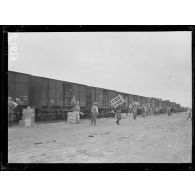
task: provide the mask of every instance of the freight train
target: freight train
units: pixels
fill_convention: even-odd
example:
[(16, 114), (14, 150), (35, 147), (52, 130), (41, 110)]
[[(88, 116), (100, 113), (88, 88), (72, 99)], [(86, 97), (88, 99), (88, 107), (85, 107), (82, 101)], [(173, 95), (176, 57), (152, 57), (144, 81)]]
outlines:
[[(122, 95), (125, 101), (122, 107), (122, 112), (127, 112), (129, 104), (133, 101), (139, 102), (141, 104), (145, 104), (152, 103), (156, 107), (160, 107), (160, 113), (165, 113), (168, 106), (171, 106), (175, 112), (183, 111), (181, 106), (173, 102), (167, 101), (169, 100), (163, 101), (162, 99), (145, 97), (116, 91), (112, 90), (84, 85), (70, 82), (51, 79), (12, 71), (8, 71), (8, 97), (10, 97), (20, 105), (16, 107), (15, 114), (15, 120), (21, 120), (22, 109), (28, 106), (35, 109), (35, 120), (66, 119), (68, 112), (72, 111), (72, 101), (73, 97), (80, 102), (81, 112), (84, 113), (82, 117), (90, 117), (90, 109), (94, 102), (98, 103), (99, 113), (99, 117), (108, 117), (114, 116), (114, 113), (112, 112), (113, 108), (111, 104), (111, 99), (115, 98), (118, 94)], [(137, 114), (141, 114), (141, 109), (139, 109)]]

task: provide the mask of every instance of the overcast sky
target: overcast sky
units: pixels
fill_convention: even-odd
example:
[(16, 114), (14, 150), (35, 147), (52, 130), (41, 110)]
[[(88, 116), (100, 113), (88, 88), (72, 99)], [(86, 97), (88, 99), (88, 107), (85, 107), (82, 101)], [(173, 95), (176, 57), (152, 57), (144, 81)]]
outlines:
[[(187, 106), (191, 107), (192, 101), (192, 89), (191, 80), (192, 76), (191, 49), (191, 32), (56, 32), (58, 33), (51, 32), (49, 33), (17, 33), (17, 35), (9, 32), (9, 70), (31, 74), (60, 80), (69, 81), (99, 87), (116, 90), (123, 92), (145, 96), (166, 99), (179, 103), (183, 106)], [(12, 50), (14, 45), (17, 47), (17, 60), (11, 59), (14, 55)]]

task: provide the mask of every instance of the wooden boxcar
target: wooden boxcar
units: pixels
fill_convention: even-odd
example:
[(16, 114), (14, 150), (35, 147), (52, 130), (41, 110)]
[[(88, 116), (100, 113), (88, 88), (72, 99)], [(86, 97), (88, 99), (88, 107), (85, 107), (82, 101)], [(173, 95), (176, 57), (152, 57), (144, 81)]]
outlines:
[(28, 105), (29, 103), (29, 92), (30, 76), (27, 74), (20, 73), (16, 72), (13, 72), (9, 71), (8, 74), (8, 97), (11, 97), (15, 102), (17, 97), (18, 98), (21, 100), (18, 103), (21, 105)]
[[(98, 105), (99, 111), (99, 117), (115, 116), (111, 111), (113, 108), (111, 104), (111, 100), (120, 94), (124, 98), (125, 102), (122, 106), (122, 112), (127, 112), (129, 104), (133, 101), (139, 102), (140, 105), (145, 104), (149, 104), (155, 107), (161, 107), (163, 113), (166, 111), (168, 106), (173, 106), (175, 111), (181, 110), (182, 111), (187, 110), (185, 109), (175, 103), (171, 103), (169, 100), (165, 101), (155, 98), (150, 98), (142, 96), (130, 94), (125, 93), (107, 89), (95, 87), (64, 81), (57, 80), (48, 78), (40, 77), (27, 74), (10, 71), (8, 73), (8, 96), (12, 97), (13, 101), (18, 101), (19, 105), (16, 110), (16, 118), (20, 118), (22, 109), (28, 106), (35, 108), (35, 112), (36, 120), (53, 119), (53, 118), (57, 119), (66, 118), (68, 112), (73, 110), (72, 103), (73, 96), (75, 100), (80, 102), (81, 112), (85, 113), (82, 117), (91, 117), (91, 107), (95, 101)], [(141, 108), (138, 109), (138, 114), (141, 114)]]
[(18, 120), (21, 119), (22, 113), (22, 109), (27, 107), (29, 104), (29, 96), (30, 98), (29, 89), (30, 79), (30, 75), (22, 73), (15, 72), (9, 71), (8, 74), (8, 97), (11, 97), (13, 101), (15, 101), (18, 105), (15, 109), (14, 116), (14, 120)]

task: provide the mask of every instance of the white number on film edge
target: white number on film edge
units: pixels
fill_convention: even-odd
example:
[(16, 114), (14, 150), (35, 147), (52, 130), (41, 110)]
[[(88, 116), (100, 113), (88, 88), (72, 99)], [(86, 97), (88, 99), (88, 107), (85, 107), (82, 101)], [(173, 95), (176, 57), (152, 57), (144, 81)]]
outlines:
[(9, 47), (10, 60), (17, 60), (18, 56), (17, 49), (18, 51), (17, 45), (15, 41), (15, 40), (18, 36), (18, 34), (17, 33), (14, 33), (10, 34), (8, 38), (9, 40), (9, 45), (10, 49)]

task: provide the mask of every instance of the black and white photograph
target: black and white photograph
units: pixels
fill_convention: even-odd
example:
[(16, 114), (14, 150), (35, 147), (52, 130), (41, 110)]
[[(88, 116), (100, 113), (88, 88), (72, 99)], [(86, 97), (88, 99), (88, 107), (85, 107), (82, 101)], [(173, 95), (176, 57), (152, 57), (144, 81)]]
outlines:
[(136, 195), (193, 194), (195, 162), (194, 125), (195, 26), (194, 21), (194, 1), (190, 0), (180, 1), (161, 0), (137, 1), (128, 0), (116, 1), (105, 0), (41, 1), (8, 0), (1, 1), (0, 22), (1, 84), (0, 167), (1, 194), (27, 195), (42, 194), (94, 195), (109, 194)]
[(106, 32), (8, 32), (8, 147), (8, 163), (135, 163), (192, 163), (192, 31), (114, 31)]

